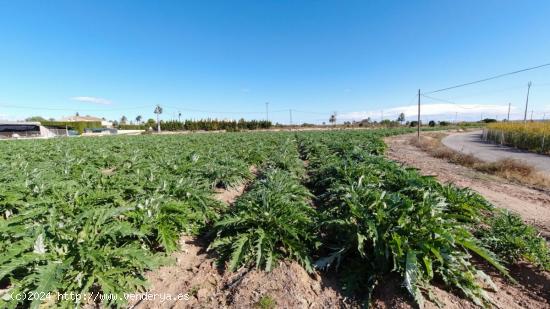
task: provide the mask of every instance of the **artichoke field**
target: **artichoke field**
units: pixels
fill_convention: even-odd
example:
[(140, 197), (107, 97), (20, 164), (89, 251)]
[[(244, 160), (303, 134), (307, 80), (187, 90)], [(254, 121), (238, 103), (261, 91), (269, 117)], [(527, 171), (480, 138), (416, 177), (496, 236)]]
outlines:
[[(147, 289), (145, 272), (170, 262), (169, 254), (177, 250), (181, 234), (203, 237), (226, 271), (255, 267), (269, 272), (284, 259), (296, 260), (309, 272), (336, 271), (344, 289), (354, 297), (368, 302), (371, 293), (391, 272), (401, 276), (404, 288), (420, 307), (428, 298), (433, 300), (430, 286), (435, 280), (482, 306), (492, 303), (480, 282), (489, 283), (491, 278), (473, 264), (473, 259), (482, 260), (508, 277), (506, 265), (522, 259), (545, 269), (549, 267), (548, 246), (532, 229), (511, 215), (504, 217), (479, 195), (449, 186), (385, 159), (382, 137), (408, 131), (388, 128), (384, 130), (321, 132), (275, 132), (84, 138), (2, 142), (0, 149), (0, 307), (14, 308), (47, 306), (73, 308), (96, 303), (103, 306), (124, 307), (124, 294)], [(15, 299), (10, 294), (42, 295), (70, 293), (118, 296), (86, 299), (31, 298)], [(220, 202), (214, 197), (215, 191), (247, 184), (245, 192), (231, 205)]]

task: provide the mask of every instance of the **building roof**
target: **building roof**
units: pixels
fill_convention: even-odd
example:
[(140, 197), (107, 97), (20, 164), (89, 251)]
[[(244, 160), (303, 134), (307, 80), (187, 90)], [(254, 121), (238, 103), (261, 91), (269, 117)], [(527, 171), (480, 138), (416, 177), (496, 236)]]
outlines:
[(91, 122), (95, 122), (99, 121), (99, 122), (103, 121), (102, 119), (97, 117), (91, 116), (68, 116), (70, 117), (65, 117), (60, 120), (60, 121), (73, 122), (87, 122), (85, 121)]

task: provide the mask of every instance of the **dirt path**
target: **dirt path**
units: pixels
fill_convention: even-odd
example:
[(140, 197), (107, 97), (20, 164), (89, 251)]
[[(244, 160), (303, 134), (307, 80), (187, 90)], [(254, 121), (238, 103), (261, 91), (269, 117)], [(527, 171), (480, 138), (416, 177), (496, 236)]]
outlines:
[(482, 131), (473, 131), (475, 132), (457, 133), (453, 133), (442, 139), (442, 143), (453, 150), (472, 155), (477, 158), (487, 162), (494, 162), (503, 159), (513, 159), (525, 162), (527, 164), (532, 166), (538, 171), (550, 176), (550, 156), (542, 155), (524, 151), (509, 147), (486, 142), (481, 140)]
[(410, 135), (402, 135), (388, 138), (385, 140), (388, 146), (387, 156), (391, 159), (412, 167), (418, 168), (422, 174), (436, 176), (439, 181), (453, 184), (459, 187), (468, 187), (482, 195), (497, 207), (508, 209), (517, 213), (527, 222), (537, 227), (548, 240), (550, 236), (550, 192), (535, 189), (512, 183), (495, 176), (484, 174), (462, 166), (450, 163), (442, 159), (435, 158), (414, 146), (409, 144)]

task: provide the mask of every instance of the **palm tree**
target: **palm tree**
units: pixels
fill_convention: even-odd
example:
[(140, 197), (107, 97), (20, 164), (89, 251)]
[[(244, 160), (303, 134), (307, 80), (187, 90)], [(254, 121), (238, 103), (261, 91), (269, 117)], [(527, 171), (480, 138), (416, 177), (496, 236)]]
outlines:
[(157, 132), (160, 133), (160, 122), (159, 117), (161, 113), (162, 115), (163, 110), (161, 106), (157, 104), (155, 108), (154, 112), (157, 116)]
[(128, 120), (126, 116), (122, 115), (124, 116), (121, 117), (120, 124), (126, 124)]
[(135, 119), (138, 125), (141, 123), (142, 117), (141, 115), (138, 115)]

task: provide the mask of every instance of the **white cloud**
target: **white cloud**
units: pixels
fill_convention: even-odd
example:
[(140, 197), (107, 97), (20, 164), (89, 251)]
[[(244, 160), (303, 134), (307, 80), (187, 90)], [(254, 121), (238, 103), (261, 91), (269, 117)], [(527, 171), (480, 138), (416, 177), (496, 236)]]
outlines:
[(73, 97), (71, 98), (72, 100), (82, 102), (95, 104), (108, 105), (112, 104), (112, 102), (110, 100), (102, 98), (97, 97), (83, 96), (76, 96), (78, 97)]
[[(485, 113), (487, 116), (502, 115), (506, 115), (508, 111), (508, 105), (469, 104), (454, 104), (443, 103), (439, 104), (421, 104), (421, 116), (442, 117), (448, 117), (453, 116), (457, 113), (462, 116), (478, 116)], [(384, 118), (391, 119), (396, 118), (400, 113), (404, 113), (407, 118), (412, 118), (417, 117), (418, 109), (418, 105), (410, 105), (408, 106), (403, 106), (377, 110), (373, 111), (361, 111), (341, 113), (339, 118), (343, 120), (358, 120), (370, 117), (374, 119), (379, 119), (383, 111)], [(515, 113), (517, 108), (513, 107), (511, 109), (511, 113)]]

